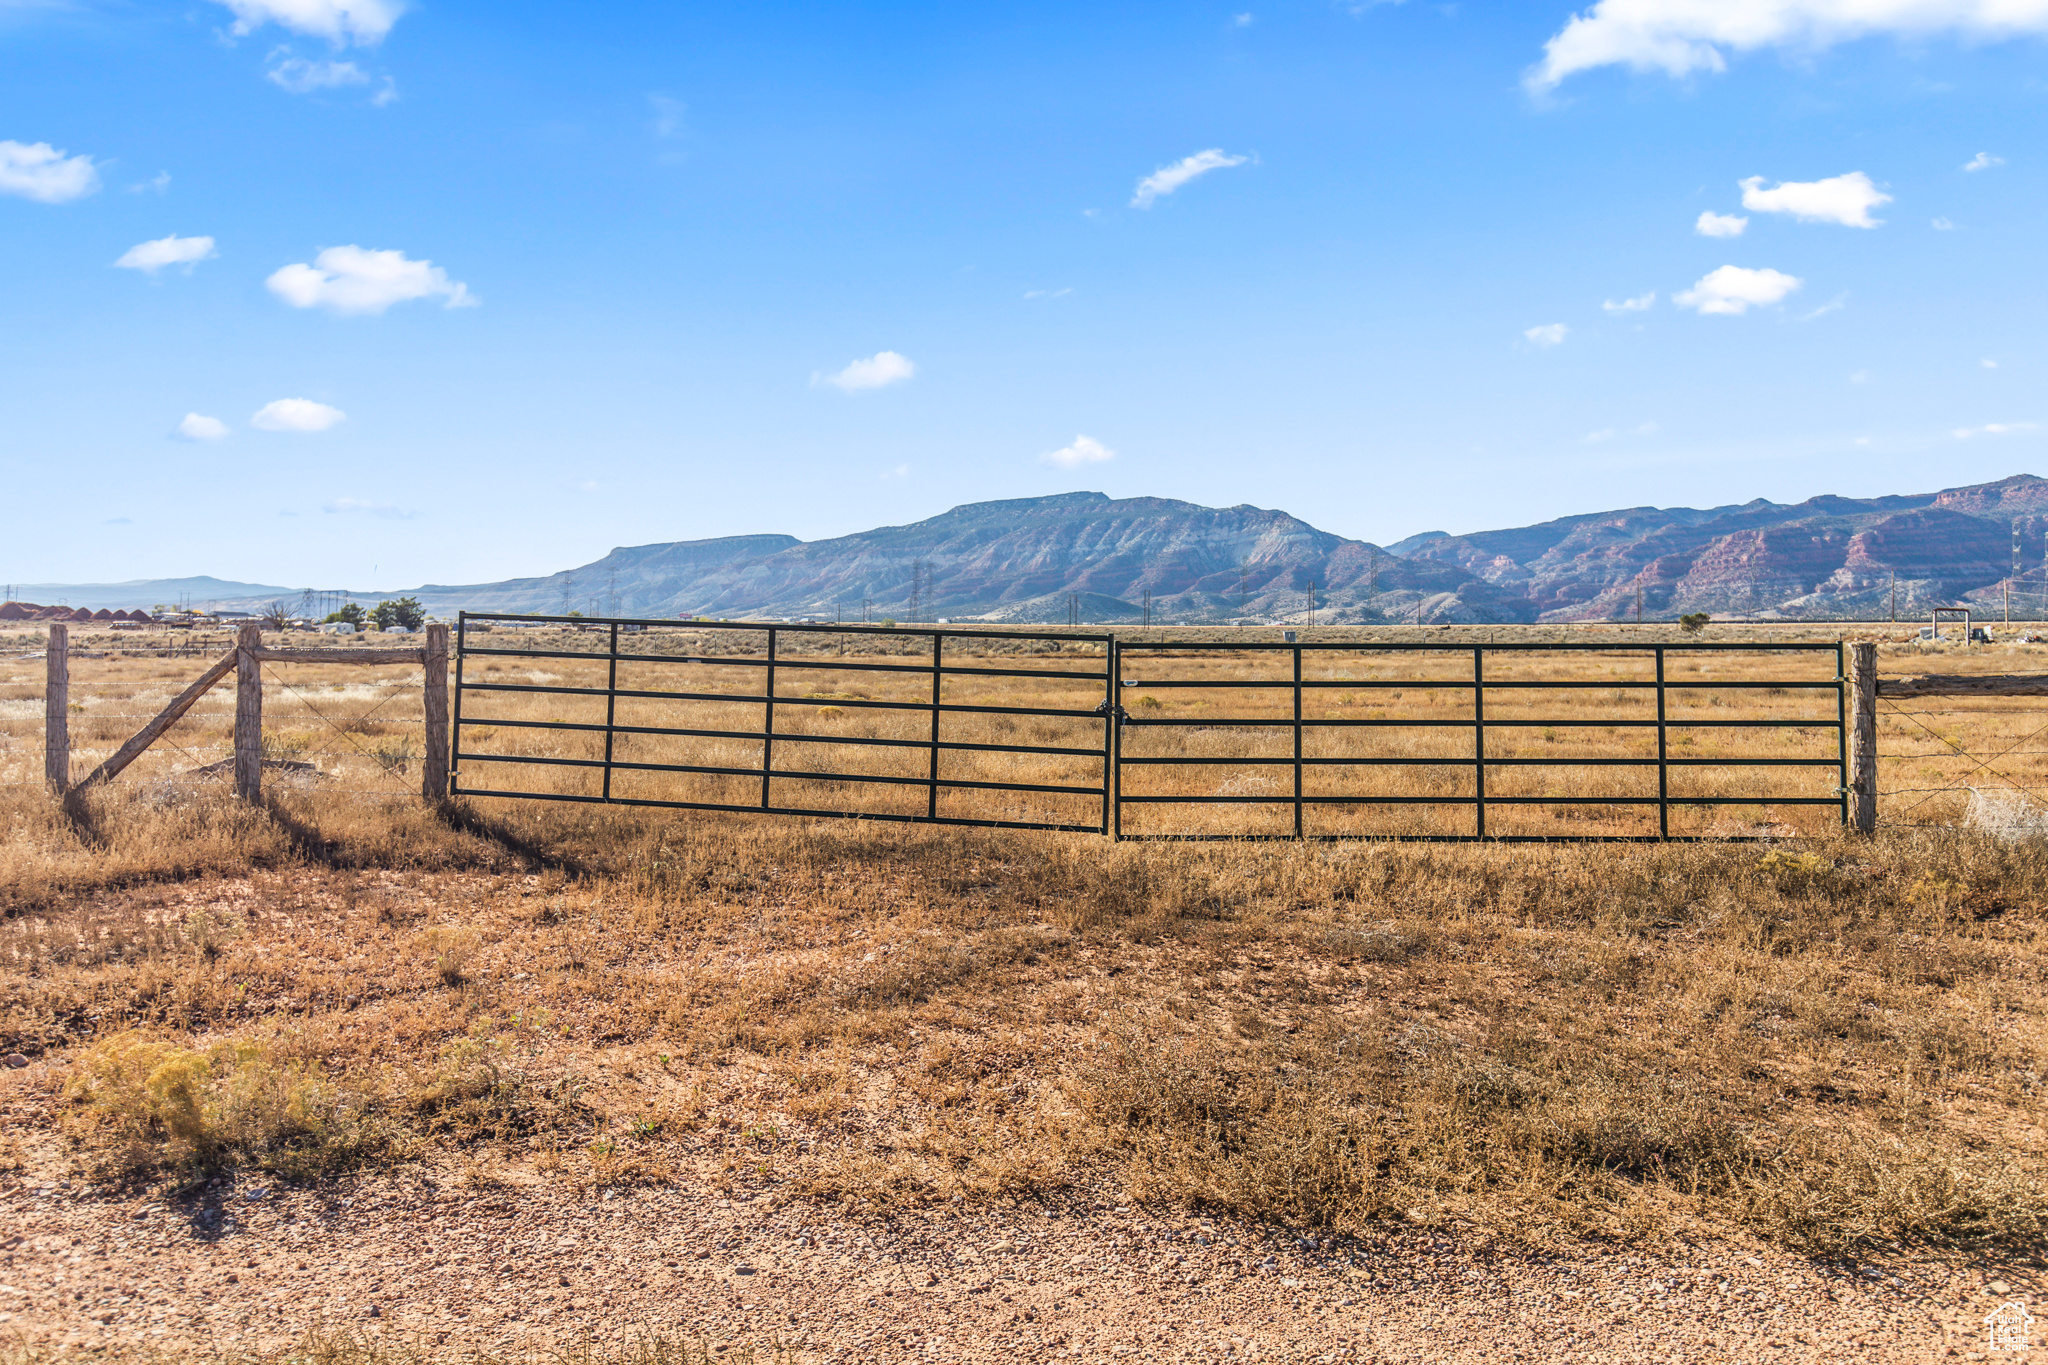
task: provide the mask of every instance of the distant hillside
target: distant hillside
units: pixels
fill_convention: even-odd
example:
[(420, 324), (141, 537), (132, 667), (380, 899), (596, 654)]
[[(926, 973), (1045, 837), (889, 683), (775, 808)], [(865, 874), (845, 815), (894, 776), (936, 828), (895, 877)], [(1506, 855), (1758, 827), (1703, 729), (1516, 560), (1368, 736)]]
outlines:
[[(1137, 620), (1148, 592), (1156, 621), (1304, 618), (1312, 584), (1320, 621), (1522, 622), (1633, 618), (1639, 593), (1645, 617), (1667, 619), (1689, 611), (1786, 619), (1873, 618), (1922, 616), (1931, 605), (1998, 606), (2017, 530), (2025, 556), (2014, 604), (2031, 617), (2047, 615), (2048, 481), (2021, 474), (1995, 483), (1867, 500), (1822, 496), (1792, 506), (1763, 501), (1706, 509), (1637, 507), (1473, 534), (1425, 533), (1383, 548), (1327, 533), (1283, 511), (1084, 492), (964, 505), (923, 521), (814, 542), (769, 533), (621, 548), (592, 563), (542, 577), (411, 589), (430, 609), (674, 616), (1062, 622), (1073, 602), (1083, 622)], [(16, 595), (36, 601), (118, 609), (180, 601), (244, 608), (298, 596), (301, 590), (194, 578), (91, 585), (21, 584)], [(364, 602), (397, 593), (355, 593)]]
[(1639, 508), (1569, 517), (1533, 526), (1455, 536), (1439, 532), (1410, 538), (1391, 548), (1405, 556), (1458, 566), (1523, 599), (1545, 620), (1598, 620), (1632, 615), (1640, 586), (1645, 613), (1665, 618), (1692, 611), (1790, 618), (1881, 618), (1888, 615), (1895, 590), (1900, 614), (1920, 616), (1932, 605), (1997, 602), (2010, 571), (2013, 533), (2019, 531), (2024, 572), (2014, 587), (2036, 612), (2044, 605), (2043, 537), (2048, 531), (2048, 481), (2020, 474), (1994, 483), (1927, 494), (1858, 499), (1822, 496), (1791, 506), (1763, 501), (1704, 510)]
[(419, 595), (433, 607), (556, 612), (571, 608), (647, 616), (818, 616), (1065, 621), (1069, 594), (1078, 594), (1082, 620), (1124, 620), (1141, 614), (1146, 590), (1163, 619), (1203, 620), (1305, 613), (1309, 584), (1315, 583), (1318, 609), (1352, 621), (1411, 614), (1419, 600), (1432, 620), (1523, 619), (1527, 614), (1513, 598), (1453, 564), (1411, 561), (1323, 531), (1284, 513), (1246, 506), (1218, 509), (1163, 498), (1112, 499), (1101, 493), (1069, 494), (966, 505), (921, 522), (805, 544), (785, 536), (740, 537), (618, 549), (599, 561), (547, 578), (459, 588), (423, 587)]
[(158, 604), (174, 606), (189, 602), (196, 607), (256, 600), (265, 601), (298, 596), (301, 590), (198, 576), (182, 578), (135, 580), (113, 583), (62, 584), (58, 583), (24, 583), (13, 585), (9, 596), (27, 601), (95, 609), (147, 609)]

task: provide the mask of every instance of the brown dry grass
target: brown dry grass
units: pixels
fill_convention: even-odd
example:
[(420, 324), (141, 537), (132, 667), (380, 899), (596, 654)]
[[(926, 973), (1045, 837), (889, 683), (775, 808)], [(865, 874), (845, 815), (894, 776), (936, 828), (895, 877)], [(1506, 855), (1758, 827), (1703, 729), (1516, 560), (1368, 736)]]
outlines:
[(453, 1152), (482, 1180), (522, 1176), (613, 1185), (705, 1170), (737, 1189), (838, 1199), (860, 1206), (1028, 1196), (1111, 1179), (1139, 1198), (1348, 1230), (1385, 1218), (1532, 1238), (1734, 1230), (1819, 1250), (1859, 1242), (2040, 1247), (2048, 1158), (2039, 1129), (2048, 851), (1948, 832), (1812, 837), (1784, 844), (1605, 847), (1108, 843), (1087, 837), (542, 805), (426, 809), (314, 788), (253, 812), (201, 789), (166, 803), (140, 781), (99, 794), (76, 823), (31, 789), (5, 799), (11, 832), (0, 846), (0, 1048), (63, 1057), (69, 1078), (49, 1110), (74, 1159), (110, 1175), (170, 1179), (226, 1163), (304, 1176)]
[[(551, 1365), (721, 1365), (790, 1365), (796, 1354), (771, 1334), (760, 1341), (717, 1342), (662, 1335), (646, 1335), (616, 1348), (587, 1343), (525, 1351), (494, 1350), (471, 1343), (460, 1354), (470, 1365), (522, 1365), (539, 1360)], [(95, 1359), (163, 1365), (422, 1365), (441, 1356), (432, 1346), (373, 1338), (347, 1331), (314, 1331), (288, 1346), (274, 1351), (170, 1349), (140, 1341), (93, 1352)], [(32, 1347), (0, 1351), (0, 1365), (38, 1365), (44, 1361), (74, 1358), (67, 1350)]]

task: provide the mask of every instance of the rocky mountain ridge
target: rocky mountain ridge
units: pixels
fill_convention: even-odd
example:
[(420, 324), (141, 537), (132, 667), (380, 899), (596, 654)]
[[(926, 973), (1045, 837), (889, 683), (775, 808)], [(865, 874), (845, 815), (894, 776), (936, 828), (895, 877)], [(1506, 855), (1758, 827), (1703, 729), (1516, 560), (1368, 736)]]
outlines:
[[(1933, 606), (1968, 604), (1997, 611), (2010, 578), (2017, 616), (2048, 617), (2048, 481), (2022, 474), (1992, 483), (1863, 500), (1826, 495), (1791, 505), (1761, 500), (1707, 509), (1634, 507), (1461, 536), (1432, 531), (1383, 547), (1327, 533), (1281, 510), (1080, 492), (964, 505), (923, 521), (812, 542), (767, 533), (619, 548), (595, 562), (547, 576), (409, 590), (431, 609), (660, 617), (1130, 622), (1143, 618), (1148, 600), (1155, 623), (1306, 619), (1312, 592), (1318, 623), (1583, 621), (1672, 617), (1689, 612), (1781, 619), (1914, 619)], [(37, 586), (47, 600), (147, 606), (154, 584)], [(217, 607), (251, 607), (294, 594), (265, 588), (261, 597), (218, 599)], [(2011, 573), (2017, 542), (2022, 572)]]

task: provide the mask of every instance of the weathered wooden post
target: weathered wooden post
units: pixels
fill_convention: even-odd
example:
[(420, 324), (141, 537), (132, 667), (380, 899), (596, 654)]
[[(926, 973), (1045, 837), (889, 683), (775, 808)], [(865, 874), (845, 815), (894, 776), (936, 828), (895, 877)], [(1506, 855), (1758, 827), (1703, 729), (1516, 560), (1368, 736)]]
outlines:
[(423, 699), (425, 725), (422, 788), (423, 799), (431, 803), (445, 799), (448, 795), (450, 756), (450, 721), (448, 677), (450, 628), (445, 624), (428, 624), (426, 628)]
[(1850, 716), (1849, 749), (1851, 826), (1858, 832), (1868, 834), (1875, 830), (1877, 816), (1877, 749), (1876, 702), (1878, 693), (1877, 648), (1875, 642), (1855, 642), (1850, 645)]
[(68, 719), (68, 626), (53, 623), (49, 628), (46, 662), (46, 706), (45, 773), (48, 787), (59, 796), (67, 793), (70, 785), (70, 745)]
[(261, 661), (258, 656), (261, 646), (261, 626), (254, 621), (239, 627), (236, 650), (237, 694), (234, 727), (234, 767), (236, 795), (252, 803), (261, 799), (262, 717)]

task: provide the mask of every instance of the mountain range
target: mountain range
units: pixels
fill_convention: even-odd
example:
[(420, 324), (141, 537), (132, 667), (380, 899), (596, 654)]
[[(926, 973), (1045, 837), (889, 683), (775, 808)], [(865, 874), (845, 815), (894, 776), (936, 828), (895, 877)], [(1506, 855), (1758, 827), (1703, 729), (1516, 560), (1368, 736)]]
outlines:
[[(1874, 619), (1923, 616), (1930, 607), (1969, 604), (1996, 610), (2011, 577), (2016, 614), (2044, 615), (2048, 481), (2021, 474), (1994, 483), (1868, 499), (1821, 496), (1793, 505), (1756, 501), (1707, 509), (1639, 507), (1573, 516), (1524, 527), (1458, 535), (1432, 531), (1383, 547), (1334, 535), (1282, 511), (1083, 492), (964, 505), (923, 521), (814, 542), (768, 533), (620, 548), (592, 563), (542, 577), (410, 589), (430, 609), (663, 617), (1127, 622), (1142, 618), (1148, 598), (1155, 622), (1305, 619), (1312, 591), (1318, 622), (1516, 622), (1627, 619), (1666, 619), (1689, 612), (1768, 619)], [(299, 597), (300, 591), (200, 578), (98, 585), (22, 584), (18, 596), (112, 609), (206, 595), (217, 607), (249, 607)], [(355, 593), (366, 602), (398, 593)]]

